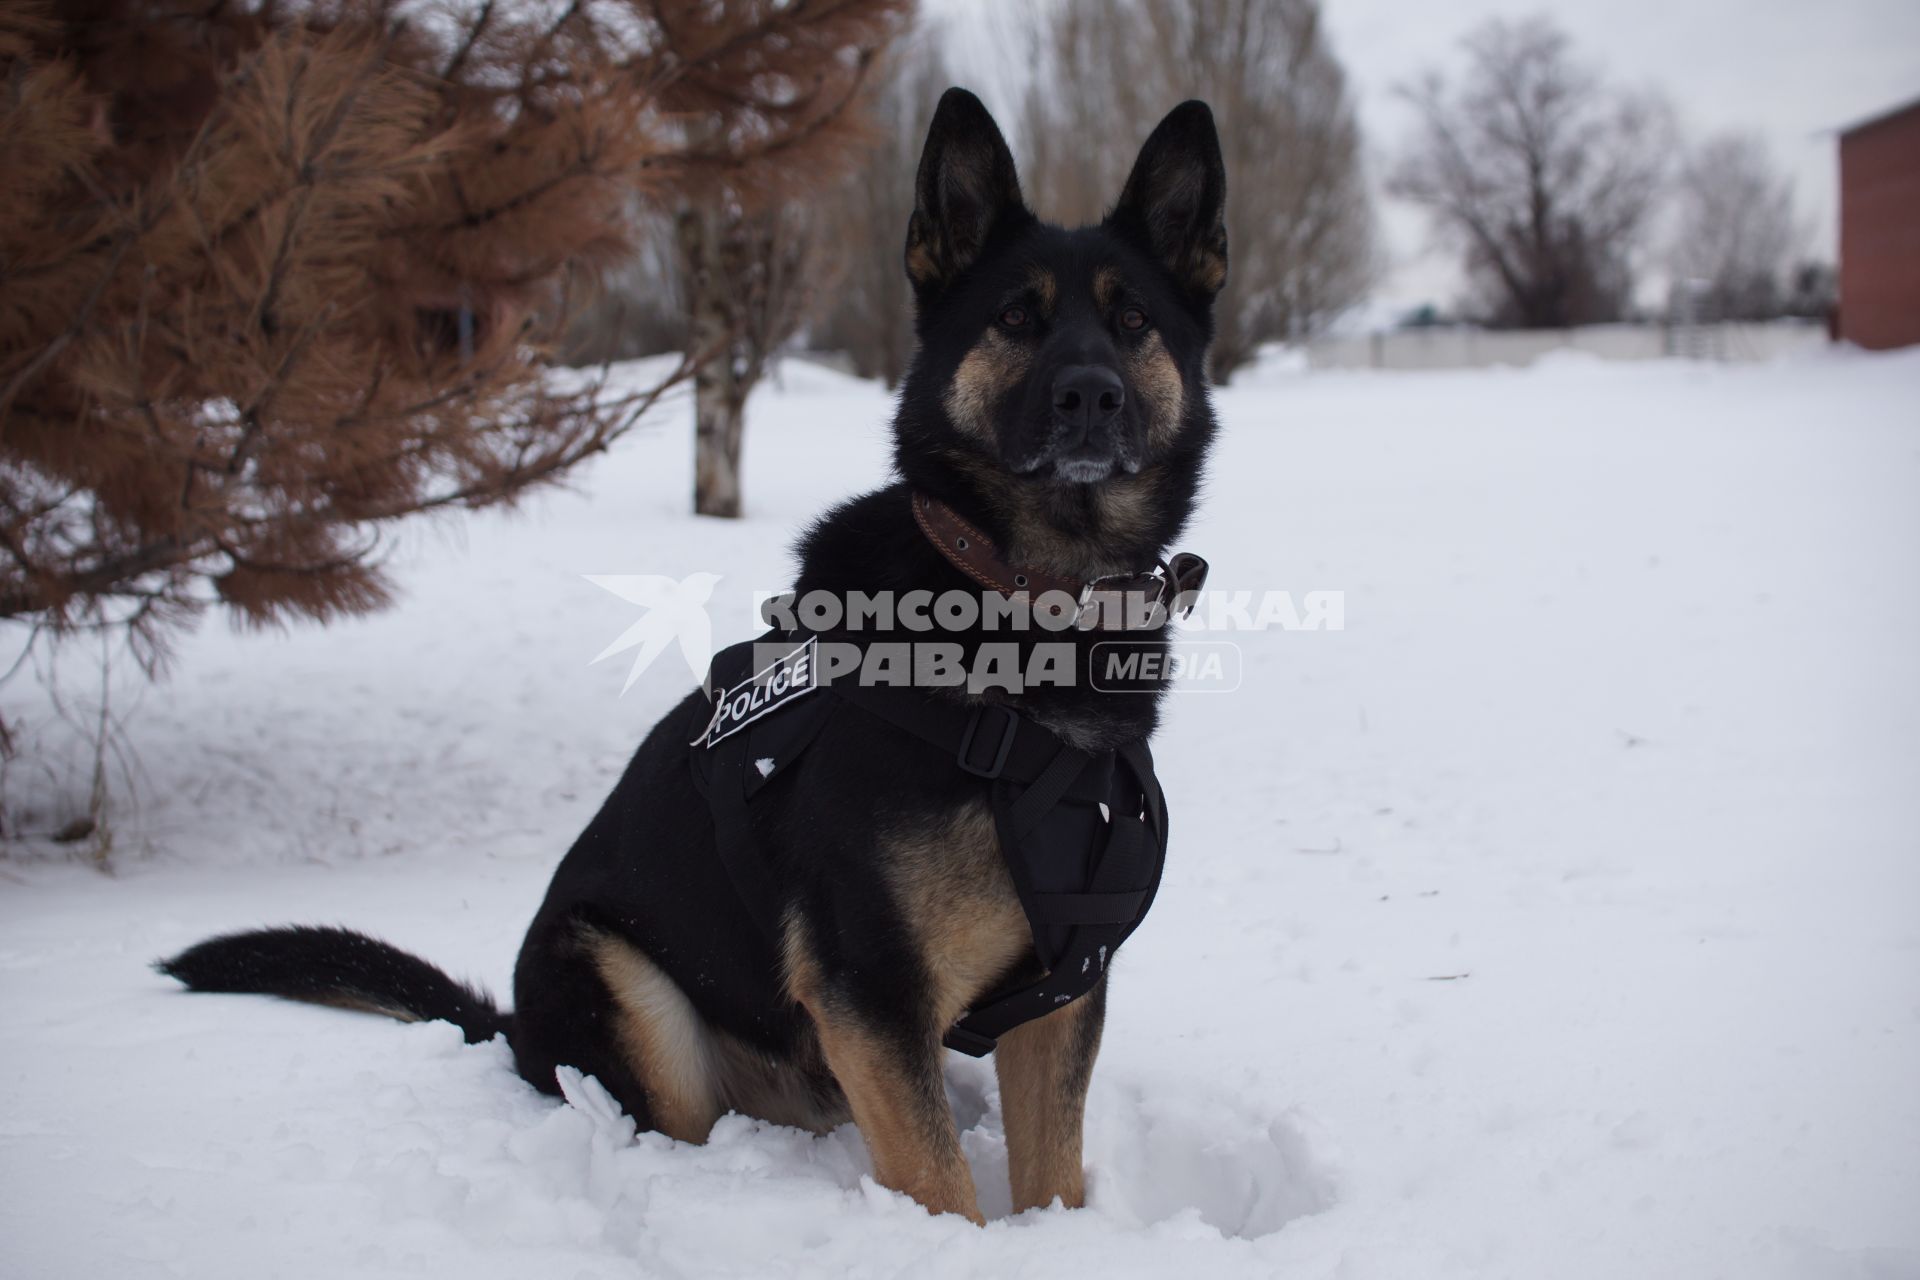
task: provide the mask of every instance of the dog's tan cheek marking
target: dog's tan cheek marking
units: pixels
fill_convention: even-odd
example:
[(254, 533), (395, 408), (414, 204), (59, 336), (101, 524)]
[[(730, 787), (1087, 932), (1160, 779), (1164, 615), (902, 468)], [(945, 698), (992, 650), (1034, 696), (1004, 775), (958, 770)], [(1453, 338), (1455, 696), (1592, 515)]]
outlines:
[(987, 444), (992, 444), (996, 437), (992, 417), (993, 409), (1003, 395), (1014, 387), (1025, 374), (1029, 357), (1024, 349), (995, 330), (985, 334), (962, 360), (944, 396), (944, 406), (949, 418), (960, 432)]
[(583, 931), (583, 939), (619, 1010), (616, 1033), (631, 1070), (645, 1089), (655, 1128), (673, 1138), (694, 1143), (704, 1142), (721, 1111), (715, 1089), (705, 1026), (684, 993), (640, 951), (622, 939), (595, 931)]
[(1155, 447), (1165, 447), (1180, 433), (1184, 404), (1184, 387), (1180, 372), (1157, 332), (1151, 332), (1127, 358), (1129, 380), (1148, 409), (1149, 443)]

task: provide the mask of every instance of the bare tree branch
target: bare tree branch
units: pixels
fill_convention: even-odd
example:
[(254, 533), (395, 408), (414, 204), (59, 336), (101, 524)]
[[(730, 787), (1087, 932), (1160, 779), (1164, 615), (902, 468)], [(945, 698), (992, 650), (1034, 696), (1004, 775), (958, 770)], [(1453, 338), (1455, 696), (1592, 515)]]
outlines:
[(1547, 19), (1488, 22), (1466, 37), (1467, 75), (1456, 87), (1434, 71), (1399, 92), (1419, 115), (1420, 129), (1390, 173), (1387, 190), (1426, 208), (1437, 230), (1463, 247), (1469, 279), (1478, 294), (1470, 305), (1489, 323), (1532, 327), (1555, 327), (1621, 318), (1632, 303), (1634, 255), (1660, 189), (1670, 129), (1662, 103), (1610, 87), (1574, 59), (1566, 36)]

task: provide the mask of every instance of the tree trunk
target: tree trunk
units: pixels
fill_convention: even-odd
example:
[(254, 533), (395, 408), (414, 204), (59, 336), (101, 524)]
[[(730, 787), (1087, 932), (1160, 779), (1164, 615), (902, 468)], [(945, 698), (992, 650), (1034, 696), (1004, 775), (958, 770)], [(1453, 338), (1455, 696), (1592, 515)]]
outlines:
[(740, 466), (745, 392), (736, 345), (739, 323), (735, 311), (737, 302), (726, 287), (726, 274), (715, 259), (722, 250), (715, 215), (696, 209), (683, 211), (676, 219), (680, 253), (686, 272), (690, 348), (703, 359), (694, 377), (696, 436), (694, 507), (697, 514), (737, 519), (741, 514)]
[(696, 453), (695, 514), (734, 518), (741, 516), (740, 458), (742, 435), (743, 401), (722, 391), (708, 395), (704, 378), (696, 384)]

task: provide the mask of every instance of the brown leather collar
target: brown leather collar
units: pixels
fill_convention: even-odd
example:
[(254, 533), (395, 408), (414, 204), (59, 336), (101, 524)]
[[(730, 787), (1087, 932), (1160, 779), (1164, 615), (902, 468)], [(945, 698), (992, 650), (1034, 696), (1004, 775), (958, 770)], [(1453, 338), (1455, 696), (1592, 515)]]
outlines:
[[(1070, 622), (1085, 629), (1118, 630), (1150, 630), (1164, 625), (1170, 610), (1184, 617), (1192, 609), (1206, 580), (1209, 565), (1201, 557), (1183, 552), (1145, 572), (1081, 579), (1009, 562), (1000, 555), (992, 540), (941, 500), (916, 490), (911, 496), (914, 518), (922, 532), (943, 557), (976, 583), (1014, 599), (1022, 597), (1043, 608), (1052, 607), (1070, 614)], [(1070, 602), (1042, 599), (1058, 592)]]

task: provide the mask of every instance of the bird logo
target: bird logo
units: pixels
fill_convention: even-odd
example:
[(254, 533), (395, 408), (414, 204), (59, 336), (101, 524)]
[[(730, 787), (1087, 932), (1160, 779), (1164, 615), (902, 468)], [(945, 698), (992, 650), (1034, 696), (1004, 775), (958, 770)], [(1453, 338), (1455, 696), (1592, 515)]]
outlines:
[(631, 649), (637, 649), (621, 691), (623, 696), (660, 654), (677, 641), (679, 649), (695, 679), (704, 679), (712, 658), (712, 626), (706, 609), (714, 588), (721, 580), (721, 575), (699, 571), (680, 580), (660, 575), (584, 575), (587, 581), (647, 611), (591, 660), (591, 665)]

